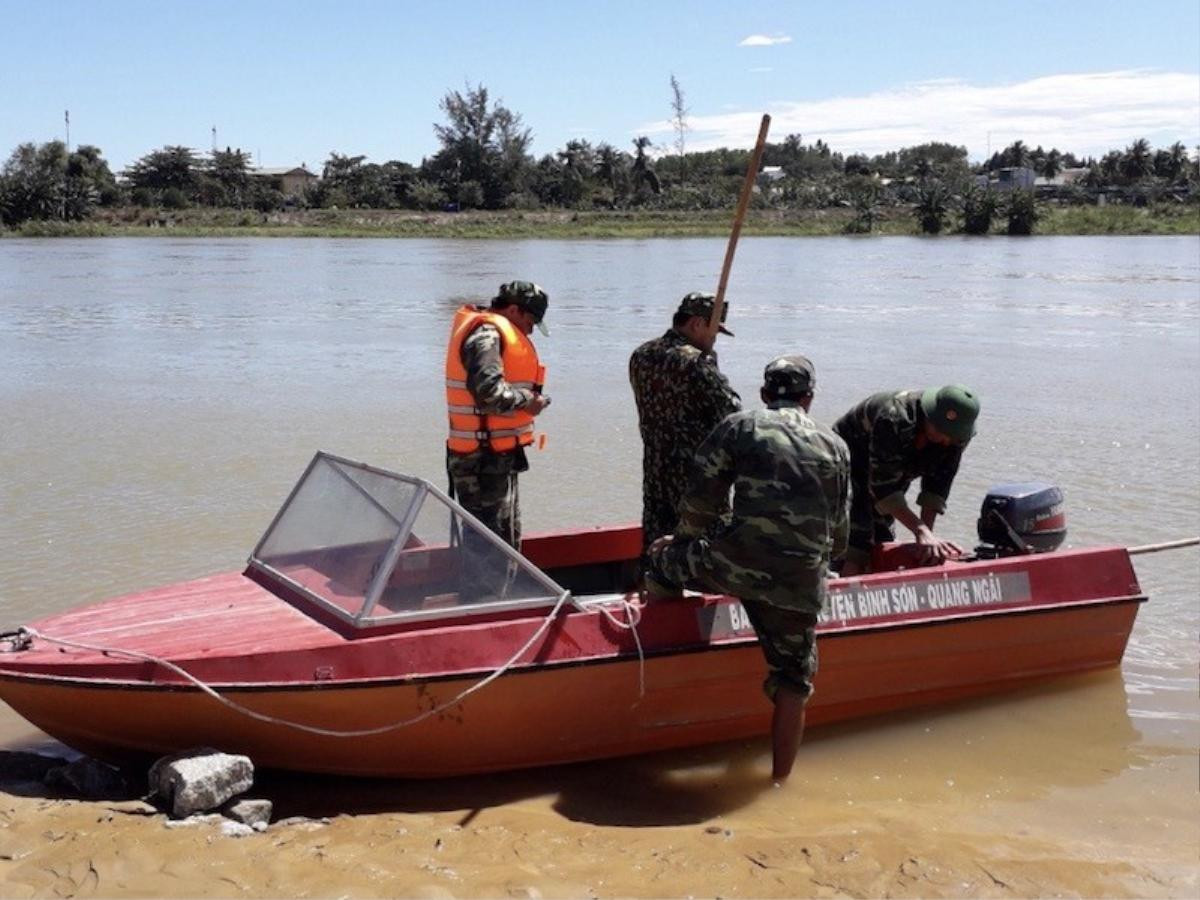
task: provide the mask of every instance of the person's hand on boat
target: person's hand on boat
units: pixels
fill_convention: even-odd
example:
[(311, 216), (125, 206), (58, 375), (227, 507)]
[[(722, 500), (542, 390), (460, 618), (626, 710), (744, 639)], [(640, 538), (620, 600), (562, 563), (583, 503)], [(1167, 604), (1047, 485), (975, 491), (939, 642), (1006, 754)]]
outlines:
[(955, 542), (938, 538), (931, 529), (923, 525), (916, 532), (916, 542), (918, 546), (921, 562), (933, 562), (940, 563), (950, 559), (956, 559), (962, 556), (964, 552), (963, 548)]

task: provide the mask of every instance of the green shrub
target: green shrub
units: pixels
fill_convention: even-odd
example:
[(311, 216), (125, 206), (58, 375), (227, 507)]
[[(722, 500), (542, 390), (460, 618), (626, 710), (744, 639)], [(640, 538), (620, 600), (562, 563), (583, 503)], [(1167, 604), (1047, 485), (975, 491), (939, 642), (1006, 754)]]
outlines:
[(1027, 190), (1012, 190), (1009, 196), (1005, 208), (1008, 220), (1007, 234), (1012, 235), (1029, 235), (1033, 233), (1034, 227), (1040, 215), (1032, 192)]
[(987, 188), (972, 186), (963, 193), (961, 206), (962, 230), (965, 234), (979, 235), (988, 234), (998, 208), (998, 201), (995, 193)]
[(164, 208), (178, 210), (185, 209), (190, 205), (187, 197), (181, 189), (177, 187), (168, 187), (162, 193), (162, 199), (161, 204)]
[(944, 229), (949, 211), (950, 189), (938, 178), (928, 178), (919, 185), (914, 213), (922, 232), (928, 234), (938, 234)]

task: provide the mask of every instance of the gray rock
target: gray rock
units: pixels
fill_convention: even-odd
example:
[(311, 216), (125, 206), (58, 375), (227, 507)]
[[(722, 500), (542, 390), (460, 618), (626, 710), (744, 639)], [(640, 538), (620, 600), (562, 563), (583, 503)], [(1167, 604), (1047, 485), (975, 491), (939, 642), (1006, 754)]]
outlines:
[(151, 804), (141, 800), (132, 800), (123, 802), (114, 803), (107, 806), (107, 809), (114, 813), (124, 814), (125, 815), (150, 817), (160, 814), (160, 810)]
[(293, 816), (281, 820), (275, 824), (279, 826), (295, 826), (309, 831), (318, 829), (329, 824), (329, 818), (316, 819), (312, 819), (302, 816)]
[(232, 837), (244, 837), (254, 833), (254, 829), (248, 825), (237, 821), (225, 820), (221, 826), (221, 831), (225, 836)]
[(0, 782), (13, 782), (44, 781), (45, 776), (51, 769), (65, 767), (68, 763), (67, 759), (54, 756), (49, 756), (23, 751), (0, 751)]
[(210, 824), (222, 824), (228, 821), (218, 814), (198, 814), (189, 816), (181, 819), (167, 820), (163, 823), (165, 827), (171, 829), (196, 826)]
[(125, 800), (136, 796), (136, 792), (128, 780), (118, 769), (88, 757), (84, 757), (64, 766), (53, 768), (45, 772), (44, 783), (49, 786), (64, 789), (82, 799), (93, 800)]
[(221, 809), (222, 814), (230, 819), (253, 827), (260, 823), (264, 825), (269, 824), (273, 807), (272, 801), (267, 800), (243, 799), (229, 801)]
[(148, 778), (150, 791), (163, 799), (174, 817), (183, 818), (198, 812), (214, 810), (230, 799), (248, 790), (253, 785), (253, 765), (248, 757), (223, 753), (207, 748), (203, 748), (161, 758), (151, 767)]

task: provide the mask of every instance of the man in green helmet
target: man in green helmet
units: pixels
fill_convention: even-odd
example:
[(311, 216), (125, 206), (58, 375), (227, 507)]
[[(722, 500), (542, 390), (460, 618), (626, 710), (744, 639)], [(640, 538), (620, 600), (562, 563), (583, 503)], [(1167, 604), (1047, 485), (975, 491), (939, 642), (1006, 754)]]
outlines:
[[(851, 506), (849, 547), (838, 572), (843, 576), (869, 573), (874, 546), (893, 539), (892, 522), (898, 521), (913, 533), (923, 562), (939, 562), (962, 555), (960, 545), (934, 536), (933, 525), (938, 515), (945, 513), (947, 500), (965, 448), (974, 434), (981, 403), (974, 392), (958, 384), (937, 388), (873, 394), (851, 409), (834, 424), (834, 431), (844, 439), (851, 452), (853, 497)], [(920, 477), (921, 487), (915, 512), (905, 497), (911, 482)]]

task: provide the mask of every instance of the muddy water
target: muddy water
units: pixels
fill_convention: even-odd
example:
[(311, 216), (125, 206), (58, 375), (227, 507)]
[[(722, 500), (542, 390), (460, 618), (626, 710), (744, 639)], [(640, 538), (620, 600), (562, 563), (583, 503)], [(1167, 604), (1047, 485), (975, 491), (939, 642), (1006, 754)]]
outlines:
[[(0, 794), (0, 895), (38, 896), (67, 891), (108, 895), (713, 895), (1193, 895), (1199, 883), (1200, 561), (1194, 548), (1137, 558), (1139, 575), (1151, 601), (1142, 608), (1122, 669), (1004, 698), (810, 733), (791, 784), (769, 790), (765, 741), (483, 779), (413, 786), (282, 779), (264, 785), (284, 814), (334, 816), (330, 824), (225, 842), (119, 813), (99, 825), (95, 808)], [(512, 276), (536, 279), (551, 292), (550, 337), (538, 339), (550, 369), (549, 443), (521, 484), (527, 531), (637, 519), (640, 446), (624, 369), (631, 348), (665, 329), (679, 295), (715, 284), (722, 241), (501, 242), (163, 239), (0, 243), (0, 626), (118, 593), (239, 566), (316, 448), (441, 480), (440, 360), (450, 311)], [(969, 543), (981, 497), (992, 483), (1037, 477), (1065, 487), (1072, 545), (1143, 544), (1200, 533), (1200, 245), (1195, 238), (873, 239), (743, 240), (730, 290), (732, 338), (719, 344), (723, 369), (751, 403), (764, 361), (781, 352), (806, 352), (819, 368), (815, 416), (829, 422), (869, 391), (961, 380), (981, 393), (985, 410), (940, 530)], [(3, 709), (0, 740), (12, 748), (46, 741)]]

